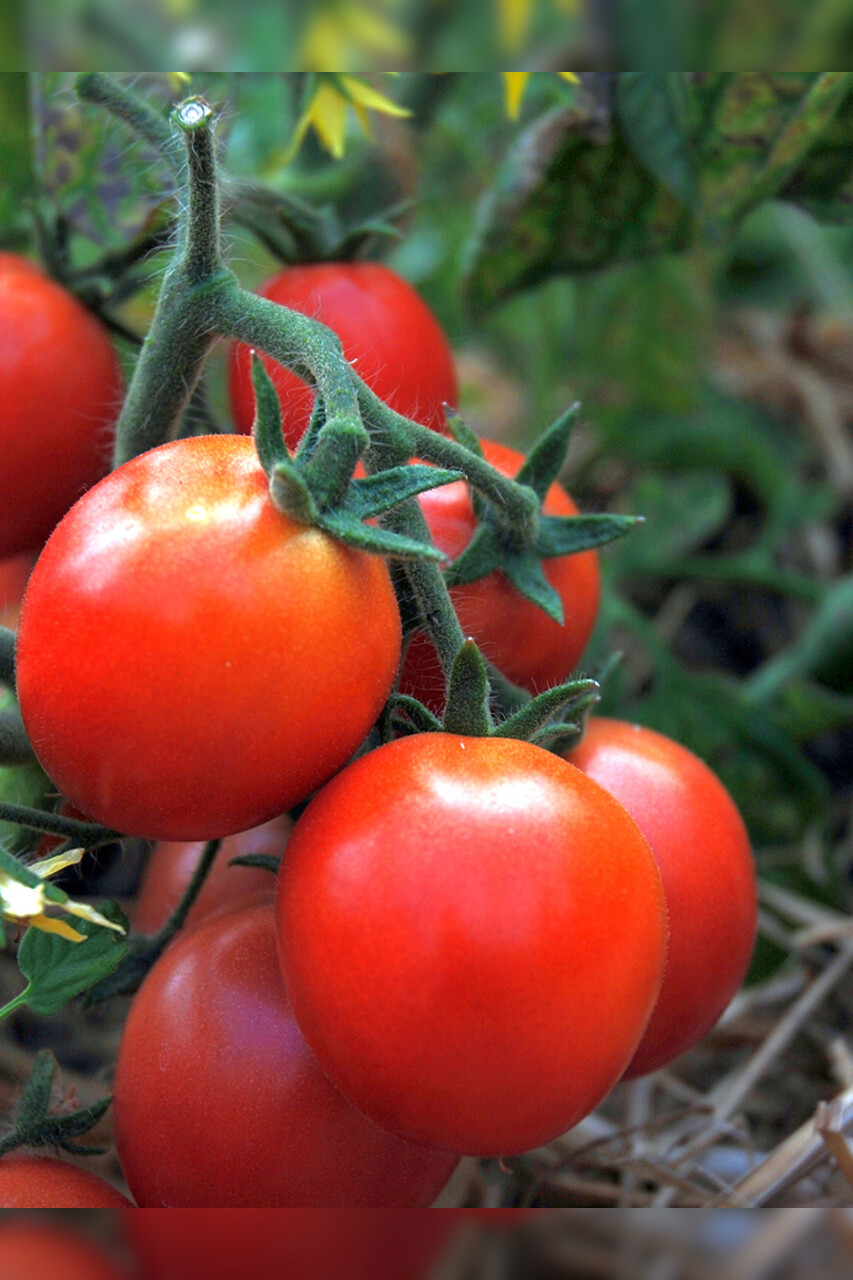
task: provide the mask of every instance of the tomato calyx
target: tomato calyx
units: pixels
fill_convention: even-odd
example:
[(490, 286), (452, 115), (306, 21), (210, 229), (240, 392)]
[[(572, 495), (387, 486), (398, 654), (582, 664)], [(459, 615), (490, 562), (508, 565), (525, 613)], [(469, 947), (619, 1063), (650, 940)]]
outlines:
[[(524, 530), (508, 522), (501, 510), (476, 494), (473, 506), (479, 522), (476, 532), (464, 550), (445, 571), (445, 579), (449, 587), (473, 582), (498, 570), (503, 572), (519, 592), (560, 625), (564, 622), (563, 606), (558, 592), (545, 578), (542, 560), (570, 555), (604, 545), (626, 534), (642, 521), (642, 517), (605, 514), (566, 516), (540, 515), (535, 525)], [(552, 425), (533, 448), (515, 478), (515, 483), (532, 488), (541, 503), (564, 465), (572, 431), (580, 406), (576, 403)], [(459, 428), (458, 419), (449, 424), (455, 435)]]
[(445, 560), (443, 553), (430, 544), (369, 522), (424, 491), (463, 479), (463, 472), (418, 464), (393, 467), (363, 478), (353, 478), (359, 460), (370, 441), (363, 424), (342, 419), (325, 419), (322, 398), (318, 393), (313, 420), (294, 455), (290, 453), (282, 434), (281, 411), (275, 388), (261, 360), (253, 353), (253, 378), (256, 400), (256, 416), (253, 434), (260, 462), (269, 478), (271, 501), (294, 520), (322, 529), (339, 541), (360, 550), (397, 558)]
[(442, 720), (416, 699), (402, 694), (391, 695), (386, 719), (387, 737), (416, 732), (439, 732), (474, 738), (493, 737), (527, 741), (558, 753), (563, 750), (567, 741), (574, 743), (582, 736), (584, 721), (601, 698), (600, 684), (594, 679), (580, 679), (559, 685), (531, 699), (496, 724), (492, 710), (492, 686), (487, 665), (476, 643), (468, 638), (459, 650), (449, 677), (447, 703)]
[(84, 1108), (71, 1107), (72, 1097), (64, 1100), (65, 1110), (53, 1111), (55, 1092), (54, 1084), (58, 1063), (49, 1049), (37, 1052), (31, 1075), (24, 1085), (14, 1110), (12, 1132), (0, 1142), (0, 1157), (22, 1147), (34, 1148), (38, 1147), (59, 1148), (73, 1155), (103, 1155), (109, 1148), (78, 1144), (74, 1139), (89, 1133), (101, 1120), (111, 1105), (112, 1097), (108, 1096)]

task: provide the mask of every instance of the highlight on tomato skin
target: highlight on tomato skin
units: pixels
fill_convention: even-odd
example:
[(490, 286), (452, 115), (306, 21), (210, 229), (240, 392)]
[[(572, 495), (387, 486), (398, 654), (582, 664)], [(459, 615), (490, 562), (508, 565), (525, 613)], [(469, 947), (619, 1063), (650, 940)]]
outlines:
[[(480, 580), (451, 588), (450, 594), (464, 634), (473, 638), (486, 656), (512, 683), (535, 693), (566, 681), (578, 663), (596, 624), (600, 595), (600, 572), (597, 552), (592, 550), (543, 561), (545, 576), (561, 598), (564, 614), (563, 624), (554, 621), (517, 591), (504, 574), (496, 571)], [(418, 499), (435, 544), (453, 561), (465, 549), (475, 532), (476, 522), (468, 485), (462, 481), (424, 492)], [(415, 632), (406, 646), (400, 677), (400, 690), (421, 700), (438, 715), (443, 711), (446, 700), (445, 680), (433, 641), (422, 632)], [(482, 444), (486, 460), (505, 475), (514, 478), (524, 462), (524, 455), (505, 445), (483, 439)], [(578, 515), (577, 505), (557, 482), (546, 494), (544, 512), (556, 516)]]
[(131, 1280), (129, 1272), (100, 1245), (66, 1224), (46, 1220), (41, 1217), (20, 1219), (13, 1217), (0, 1220), (0, 1277), (4, 1280)]
[(748, 969), (756, 937), (758, 905), (756, 873), (747, 831), (731, 796), (707, 765), (682, 745), (646, 727), (602, 717), (590, 719), (582, 742), (566, 758), (606, 789), (627, 809), (647, 839), (659, 868), (666, 897), (670, 936), (664, 980), (652, 1018), (625, 1076), (632, 1078), (659, 1069), (691, 1047), (712, 1028), (740, 986)]
[(513, 740), (430, 733), (400, 739), (363, 756), (337, 775), (312, 801), (296, 825), (278, 879), (276, 906), (280, 960), (297, 1021), (321, 1065), (344, 1095), (379, 1124), (407, 1138), (478, 1156), (510, 1155), (545, 1144), (578, 1122), (602, 1100), (625, 1071), (648, 1021), (660, 987), (666, 947), (666, 924), (661, 880), (646, 841), (623, 807), (584, 774), (538, 746)]
[[(184, 927), (189, 927), (219, 908), (247, 896), (266, 893), (272, 898), (275, 885), (274, 874), (261, 867), (230, 866), (233, 859), (254, 855), (282, 856), (293, 824), (286, 814), (260, 826), (224, 839), (200, 892), (189, 912)], [(158, 842), (152, 849), (147, 861), (137, 897), (130, 907), (130, 919), (135, 932), (153, 935), (165, 924), (179, 904), (204, 851), (205, 842)]]
[[(258, 291), (262, 296), (325, 323), (340, 337), (345, 354), (365, 382), (394, 410), (438, 431), (445, 430), (445, 405), (458, 405), (458, 388), (452, 351), (435, 317), (413, 287), (382, 263), (364, 262), (331, 262), (289, 266), (265, 283)], [(284, 438), (291, 450), (297, 446), (310, 418), (313, 396), (304, 381), (266, 356), (264, 362), (280, 398)], [(249, 347), (234, 343), (230, 355), (229, 390), (234, 421), (241, 432), (251, 432), (255, 410)]]
[(458, 1163), (457, 1155), (408, 1143), (380, 1129), (342, 1097), (321, 1071), (296, 1025), (277, 963), (273, 904), (265, 900), (222, 909), (179, 935), (149, 973), (131, 1007), (120, 1048), (114, 1086), (114, 1115), (118, 1153), (129, 1187), (141, 1208), (425, 1208), (433, 1203)]
[(80, 495), (109, 471), (112, 431), (121, 405), (123, 376), (107, 330), (71, 293), (44, 274), (33, 262), (10, 253), (0, 253), (0, 474), (15, 480), (6, 487), (0, 519), (0, 560), (24, 552), (37, 552), (62, 516)]
[(373, 726), (393, 685), (401, 649), (401, 618), (387, 566), (382, 557), (355, 550), (278, 512), (251, 439), (235, 434), (181, 439), (151, 450), (120, 467), (81, 498), (52, 533), (26, 589), (18, 632), (17, 675), (21, 714), (36, 756), (58, 789), (91, 818), (127, 835), (183, 841), (224, 837), (260, 824), (302, 800), (346, 762)]

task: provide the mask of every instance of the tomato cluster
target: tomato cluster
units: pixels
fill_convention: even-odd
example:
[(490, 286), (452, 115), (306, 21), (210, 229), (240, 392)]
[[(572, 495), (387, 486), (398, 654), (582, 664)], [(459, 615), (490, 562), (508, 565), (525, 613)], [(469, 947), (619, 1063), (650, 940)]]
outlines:
[[(417, 631), (401, 663), (402, 622), (387, 564), (277, 509), (251, 439), (237, 434), (178, 440), (141, 455), (96, 484), (60, 521), (36, 563), (20, 614), (17, 678), (22, 715), (37, 756), (64, 795), (90, 817), (127, 834), (158, 839), (134, 919), (143, 932), (157, 932), (177, 904), (209, 839), (226, 839), (188, 925), (154, 966), (130, 1009), (115, 1076), (116, 1141), (129, 1185), (140, 1207), (424, 1207), (432, 1203), (460, 1156), (520, 1153), (557, 1137), (597, 1106), (622, 1077), (656, 1069), (690, 1046), (713, 1024), (744, 975), (756, 928), (755, 882), (747, 837), (731, 799), (705, 765), (673, 742), (635, 726), (595, 719), (569, 758), (513, 738), (438, 732), (399, 737), (350, 760), (365, 741), (395, 684), (440, 712), (447, 694), (428, 632)], [(399, 409), (438, 429), (457, 389), (446, 342), (423, 304), (385, 267), (289, 270), (265, 292), (331, 322), (364, 376)], [(597, 555), (589, 551), (548, 560), (543, 570), (562, 601), (565, 622), (552, 622), (497, 572), (450, 593), (462, 625), (509, 681), (536, 693), (568, 678), (594, 626), (600, 592)], [(460, 483), (426, 493), (420, 500), (436, 544), (453, 558), (470, 542), (476, 524), (468, 487)], [(286, 371), (274, 371), (291, 442), (305, 426), (310, 398)], [(254, 410), (245, 388), (245, 352), (232, 357), (237, 424), (244, 430)], [(268, 869), (228, 866), (246, 852), (282, 856), (275, 892)], [(486, 443), (485, 456), (507, 476), (522, 462), (510, 449)], [(546, 513), (574, 515), (572, 500), (555, 484), (545, 499)], [(311, 799), (291, 831), (284, 810)]]

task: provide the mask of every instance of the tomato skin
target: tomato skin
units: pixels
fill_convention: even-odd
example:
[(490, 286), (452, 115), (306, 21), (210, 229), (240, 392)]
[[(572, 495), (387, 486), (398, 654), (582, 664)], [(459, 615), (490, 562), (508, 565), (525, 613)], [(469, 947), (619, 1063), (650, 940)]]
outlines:
[[(281, 856), (292, 828), (292, 822), (285, 814), (257, 828), (228, 837), (223, 841), (201, 890), (188, 914), (184, 928), (192, 925), (219, 908), (249, 895), (266, 892), (272, 898), (275, 882), (273, 875), (262, 868), (229, 866), (232, 859), (259, 854)], [(150, 935), (157, 933), (170, 917), (182, 898), (205, 848), (205, 842), (160, 842), (153, 847), (146, 864), (138, 896), (130, 911), (131, 922), (135, 931)]]
[(625, 1075), (633, 1078), (656, 1070), (693, 1046), (716, 1022), (744, 979), (752, 953), (757, 925), (757, 884), (748, 835), (734, 802), (715, 774), (695, 755), (671, 739), (641, 726), (604, 718), (592, 718), (582, 742), (567, 758), (617, 798), (633, 817), (650, 844), (661, 874), (670, 922), (670, 944), (662, 989), (649, 1026)]
[(191, 1217), (176, 1210), (155, 1210), (125, 1216), (124, 1223), (142, 1266), (141, 1280), (230, 1280), (239, 1273), (256, 1280), (405, 1280), (421, 1280), (455, 1225), (446, 1213), (432, 1214), (415, 1210), (308, 1210), (236, 1209), (226, 1214), (216, 1210), (196, 1210)]
[(78, 1232), (39, 1218), (5, 1222), (0, 1227), (0, 1277), (4, 1280), (71, 1280), (127, 1280), (127, 1274), (95, 1243)]
[(6, 487), (0, 521), (0, 558), (38, 549), (73, 501), (110, 469), (111, 431), (121, 405), (122, 383), (120, 368), (106, 329), (67, 291), (26, 260), (10, 253), (0, 253), (0, 473), (14, 481)]
[(109, 1208), (128, 1207), (130, 1202), (122, 1194), (101, 1178), (88, 1170), (61, 1160), (44, 1156), (9, 1154), (0, 1159), (0, 1209), (65, 1208)]
[[(458, 403), (458, 390), (451, 349), (434, 316), (414, 289), (386, 266), (373, 262), (325, 263), (289, 267), (271, 279), (258, 291), (263, 297), (324, 322), (341, 338), (344, 353), (364, 381), (392, 408), (435, 430), (445, 430), (444, 405)], [(278, 392), (282, 410), (284, 436), (291, 450), (296, 447), (309, 422), (314, 395), (301, 379), (266, 356), (263, 360)], [(240, 432), (251, 432), (255, 409), (249, 347), (236, 343), (231, 352), (229, 389), (234, 420)]]
[[(600, 596), (600, 571), (595, 550), (546, 560), (544, 574), (560, 596), (564, 611), (564, 625), (558, 624), (520, 594), (502, 572), (494, 572), (483, 579), (451, 589), (450, 594), (464, 634), (475, 639), (486, 657), (513, 683), (536, 693), (566, 680), (576, 666), (595, 626)], [(462, 481), (423, 493), (419, 500), (435, 544), (453, 560), (467, 546), (477, 526), (467, 484)], [(401, 674), (401, 689), (440, 714), (446, 702), (445, 684), (435, 646), (424, 633), (415, 633), (407, 647)], [(524, 460), (523, 455), (504, 445), (482, 440), (485, 459), (506, 476), (516, 476)], [(554, 483), (547, 493), (544, 509), (548, 515), (567, 516), (578, 514), (576, 505), (560, 485)]]
[(276, 957), (273, 903), (260, 902), (216, 913), (179, 937), (151, 970), (131, 1008), (120, 1050), (113, 1094), (118, 1152), (130, 1187), (140, 1207), (199, 1208), (427, 1207), (445, 1184), (458, 1158), (411, 1145), (379, 1129), (345, 1101), (327, 1080), (304, 1043), (287, 1000)]
[(228, 435), (180, 439), (127, 462), (82, 498), (54, 531), (29, 580), (18, 629), (17, 668), (20, 710), (37, 757), (60, 791), (94, 819), (128, 834), (170, 840), (205, 840), (247, 830), (290, 808), (345, 763), (370, 729), (391, 689), (400, 652), (400, 618), (388, 570), (381, 558), (344, 547), (317, 529), (301, 526), (274, 508), (251, 439)]
[(357, 760), (329, 783), (311, 803), (294, 828), (277, 889), (278, 954), (299, 1026), (330, 1078), (360, 1109), (394, 1133), (472, 1155), (512, 1154), (538, 1146), (565, 1131), (597, 1105), (624, 1072), (648, 1020), (659, 989), (665, 953), (666, 926), (660, 881), (648, 845), (621, 806), (578, 771), (539, 747), (506, 739), (475, 739), (435, 733), (400, 739)]

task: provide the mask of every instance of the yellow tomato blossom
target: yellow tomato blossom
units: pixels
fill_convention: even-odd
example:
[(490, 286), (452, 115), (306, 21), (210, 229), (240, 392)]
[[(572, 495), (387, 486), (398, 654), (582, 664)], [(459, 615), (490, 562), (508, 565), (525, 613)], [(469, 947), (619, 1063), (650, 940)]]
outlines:
[[(507, 112), (511, 119), (517, 119), (519, 114), (525, 90), (531, 73), (527, 72), (503, 72), (505, 84)], [(561, 77), (573, 83), (578, 83), (578, 76), (571, 72), (558, 72)]]
[(60, 855), (24, 866), (8, 855), (0, 859), (0, 913), (5, 920), (22, 925), (30, 925), (45, 932), (53, 933), (70, 941), (85, 942), (86, 935), (73, 928), (68, 922), (48, 915), (47, 910), (52, 906), (66, 913), (121, 933), (125, 932), (121, 926), (109, 920), (89, 905), (70, 899), (61, 891), (43, 883), (46, 879), (65, 868), (79, 863), (84, 853), (84, 849), (76, 849)]
[(297, 125), (294, 137), (285, 159), (291, 158), (299, 148), (309, 128), (313, 128), (325, 149), (337, 160), (344, 156), (348, 114), (350, 107), (354, 110), (366, 135), (372, 137), (369, 110), (400, 118), (410, 116), (410, 112), (392, 101), (360, 78), (345, 74), (325, 73), (317, 77), (317, 85), (306, 109)]
[(300, 53), (300, 67), (310, 71), (338, 71), (347, 66), (351, 66), (359, 53), (403, 57), (409, 52), (409, 41), (403, 32), (376, 12), (365, 8), (363, 4), (342, 2), (321, 9), (310, 21), (305, 32)]
[[(523, 46), (529, 33), (535, 0), (497, 0), (498, 8), (498, 18), (501, 41), (507, 51), (516, 51)], [(578, 0), (554, 0), (555, 7), (566, 13), (575, 13), (578, 8)]]

